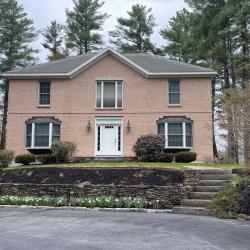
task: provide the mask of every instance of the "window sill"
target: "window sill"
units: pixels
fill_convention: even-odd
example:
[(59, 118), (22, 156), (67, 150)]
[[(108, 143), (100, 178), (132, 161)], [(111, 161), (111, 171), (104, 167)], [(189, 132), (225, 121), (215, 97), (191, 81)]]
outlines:
[(110, 110), (114, 111), (115, 110), (123, 110), (123, 108), (95, 108), (96, 111), (100, 111), (104, 110), (105, 111)]
[(168, 104), (168, 107), (181, 107), (183, 105), (179, 104)]
[(50, 147), (27, 147), (24, 149), (29, 150), (35, 150), (46, 149), (50, 149)]
[(193, 147), (165, 147), (165, 149), (193, 149)]
[(50, 108), (52, 106), (50, 105), (37, 105), (37, 108)]

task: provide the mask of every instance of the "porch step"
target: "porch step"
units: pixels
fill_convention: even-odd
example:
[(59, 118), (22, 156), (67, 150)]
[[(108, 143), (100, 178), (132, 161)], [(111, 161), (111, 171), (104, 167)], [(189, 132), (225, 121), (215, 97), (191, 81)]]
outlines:
[(221, 174), (232, 174), (232, 170), (228, 169), (199, 169), (199, 172), (202, 174), (216, 174), (214, 175)]
[(214, 198), (214, 196), (218, 193), (216, 192), (191, 192), (189, 196), (190, 196), (191, 199), (202, 199), (209, 200)]
[(200, 186), (221, 186), (226, 184), (231, 180), (200, 180), (198, 184)]
[(181, 214), (185, 214), (200, 215), (211, 216), (213, 215), (213, 211), (209, 209), (202, 207), (189, 207), (181, 206), (179, 207), (173, 207), (172, 211), (175, 213)]
[(232, 174), (201, 174), (200, 179), (203, 180), (230, 180), (236, 175)]
[(209, 207), (209, 206), (211, 202), (211, 200), (195, 199), (183, 199), (181, 203), (182, 206), (187, 207), (207, 207), (205, 208)]
[(195, 191), (200, 192), (217, 192), (223, 187), (221, 186), (196, 186)]

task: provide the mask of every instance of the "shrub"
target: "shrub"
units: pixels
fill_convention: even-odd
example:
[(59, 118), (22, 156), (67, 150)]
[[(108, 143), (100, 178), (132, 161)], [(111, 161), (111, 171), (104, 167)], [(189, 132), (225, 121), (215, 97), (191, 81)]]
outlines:
[(76, 146), (75, 143), (68, 141), (56, 141), (54, 142), (53, 142), (51, 147), (52, 155), (54, 155), (56, 159), (57, 162), (67, 162), (74, 154), (76, 150)]
[(162, 153), (160, 156), (159, 161), (162, 162), (170, 163), (174, 161), (174, 154), (172, 153)]
[(184, 152), (179, 152), (175, 154), (175, 161), (177, 162), (184, 163), (188, 163), (196, 160), (197, 154), (195, 152), (189, 151), (188, 152), (182, 151)]
[(0, 150), (0, 167), (7, 167), (11, 164), (14, 159), (14, 152), (10, 150)]
[(162, 136), (154, 135), (148, 134), (150, 135), (144, 135), (139, 137), (133, 147), (133, 151), (134, 151), (138, 160), (143, 161), (159, 161), (161, 153), (162, 154), (163, 153), (165, 144), (165, 140)]
[(19, 154), (21, 155), (17, 155), (15, 159), (16, 164), (17, 163), (20, 163), (24, 165), (29, 165), (31, 163), (35, 163), (36, 159), (36, 156), (32, 154)]
[(219, 192), (214, 199), (211, 205), (211, 208), (215, 210), (215, 215), (220, 218), (237, 218), (239, 214), (243, 214), (250, 215), (250, 177), (243, 177), (237, 176), (237, 177)]
[(37, 156), (37, 160), (43, 164), (51, 164), (56, 163), (56, 159), (54, 155), (46, 154), (42, 154), (44, 155), (39, 155)]

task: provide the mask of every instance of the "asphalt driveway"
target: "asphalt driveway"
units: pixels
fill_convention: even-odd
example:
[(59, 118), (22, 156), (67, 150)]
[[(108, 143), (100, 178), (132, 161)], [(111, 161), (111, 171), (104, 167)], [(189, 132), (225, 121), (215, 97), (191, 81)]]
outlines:
[(221, 220), (211, 217), (206, 217), (170, 214), (153, 213), (111, 212), (89, 211), (55, 210), (20, 208), (0, 208), (0, 250), (35, 250), (40, 249), (57, 250), (72, 249), (70, 250), (85, 249), (147, 249), (212, 249), (245, 249), (250, 249), (250, 222), (243, 222), (235, 220)]

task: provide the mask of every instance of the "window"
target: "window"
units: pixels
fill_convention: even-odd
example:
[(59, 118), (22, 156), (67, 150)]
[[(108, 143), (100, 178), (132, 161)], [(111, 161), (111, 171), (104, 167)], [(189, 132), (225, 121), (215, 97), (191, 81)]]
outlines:
[(192, 148), (193, 144), (192, 126), (192, 122), (187, 120), (177, 119), (166, 119), (162, 120), (164, 121), (159, 121), (157, 125), (158, 129), (158, 134), (160, 135), (164, 135), (164, 136), (166, 140), (166, 148)]
[(34, 122), (26, 124), (26, 148), (32, 148), (30, 149), (41, 148), (50, 148), (51, 145), (53, 140), (59, 140), (60, 138), (60, 125), (59, 123), (47, 122)]
[(169, 105), (179, 105), (180, 103), (180, 81), (176, 80), (170, 80), (168, 83), (168, 93), (169, 101)]
[(183, 147), (183, 127), (182, 129), (183, 123), (168, 123), (168, 138), (167, 136), (168, 142), (168, 147)]
[(122, 96), (122, 82), (120, 81), (98, 81), (97, 83), (96, 102), (96, 107), (99, 108), (122, 108), (123, 103)]
[(39, 82), (39, 105), (50, 105), (50, 92), (51, 84), (50, 82), (46, 82), (42, 81), (44, 82)]

